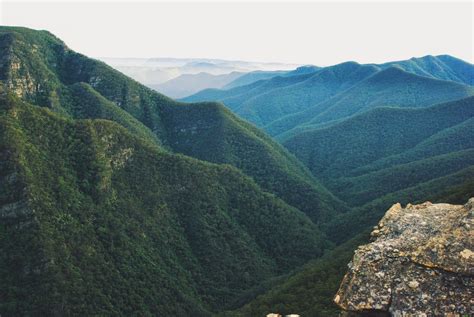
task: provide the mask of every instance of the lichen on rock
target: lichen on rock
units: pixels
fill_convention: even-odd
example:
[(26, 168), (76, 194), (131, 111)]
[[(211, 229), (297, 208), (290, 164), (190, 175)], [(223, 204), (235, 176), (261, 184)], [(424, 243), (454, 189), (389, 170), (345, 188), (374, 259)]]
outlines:
[(346, 274), (334, 299), (335, 303), (345, 311), (347, 316), (354, 316), (367, 314), (401, 316), (462, 316), (474, 314), (474, 197), (466, 205), (434, 204), (427, 202), (417, 205), (408, 204), (404, 209), (400, 204), (393, 205), (372, 232), (372, 242), (357, 249)]

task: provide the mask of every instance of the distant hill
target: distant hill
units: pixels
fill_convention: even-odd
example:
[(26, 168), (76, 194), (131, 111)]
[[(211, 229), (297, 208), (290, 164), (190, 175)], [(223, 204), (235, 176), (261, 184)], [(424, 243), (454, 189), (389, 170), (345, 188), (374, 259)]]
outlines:
[(228, 74), (216, 75), (209, 74), (209, 73), (202, 72), (197, 74), (184, 74), (172, 79), (158, 85), (149, 85), (149, 87), (154, 89), (159, 92), (174, 98), (180, 98), (185, 97), (207, 88), (222, 88), (240, 77), (245, 73), (236, 72), (232, 72)]
[(161, 84), (174, 78), (180, 75), (180, 70), (177, 68), (161, 68), (142, 66), (114, 66), (117, 70), (129, 76), (142, 83), (146, 83), (147, 86), (151, 86)]
[[(109, 65), (147, 86), (155, 86), (182, 75), (188, 75), (197, 74), (204, 72), (213, 75), (222, 75), (234, 72), (248, 73), (251, 72), (260, 72), (265, 73), (290, 71), (299, 66), (295, 64), (275, 63), (268, 63), (245, 61), (237, 61), (217, 59), (195, 58), (112, 58), (102, 57), (100, 59)], [(252, 80), (245, 83), (254, 82)]]
[(314, 73), (304, 73), (299, 75), (291, 76), (279, 75), (266, 80), (260, 80), (247, 85), (233, 88), (228, 90), (208, 89), (202, 91), (194, 95), (181, 99), (186, 102), (207, 101), (220, 101), (236, 113), (239, 114), (239, 109), (245, 101), (275, 89), (292, 85), (303, 81), (311, 77)]
[(439, 103), (463, 98), (474, 94), (474, 87), (446, 81), (419, 76), (406, 72), (395, 67), (391, 67), (379, 72), (343, 93), (325, 102), (320, 108), (325, 110), (312, 119), (309, 123), (322, 123), (347, 117), (379, 106), (390, 105), (398, 107), (423, 107)]
[(331, 67), (325, 68), (315, 73), (309, 73), (311, 76), (301, 81), (277, 88), (270, 89), (266, 92), (250, 98), (242, 103), (236, 112), (243, 117), (264, 127), (272, 122), (288, 115), (302, 111), (331, 97), (351, 87), (362, 80), (377, 72), (377, 68), (370, 66), (365, 66), (352, 62), (348, 62)]
[[(429, 56), (402, 61), (380, 64), (361, 65), (354, 62), (349, 62), (327, 67), (309, 72), (313, 76), (291, 76), (291, 71), (283, 76), (292, 78), (277, 83), (271, 79), (232, 89), (222, 91), (216, 90), (206, 90), (184, 99), (188, 101), (221, 101), (236, 113), (260, 127), (272, 135), (282, 139), (299, 131), (306, 130), (306, 124), (321, 124), (327, 121), (336, 120), (344, 117), (342, 108), (347, 106), (339, 106), (329, 110), (325, 115), (321, 114), (336, 103), (345, 102), (339, 100), (346, 98), (348, 104), (354, 96), (357, 104), (355, 108), (360, 107), (364, 108), (381, 105), (397, 106), (396, 102), (402, 102), (401, 106), (405, 106), (409, 100), (414, 101), (424, 99), (419, 105), (428, 103), (432, 104), (466, 97), (472, 94), (472, 79), (474, 71), (473, 65), (447, 55), (440, 56)], [(398, 88), (390, 92), (391, 98), (385, 98), (383, 83), (388, 87), (398, 81)], [(429, 85), (433, 85), (433, 90), (442, 89), (430, 100)], [(377, 80), (381, 80), (377, 87), (370, 88), (361, 84), (362, 80), (367, 80), (366, 84), (375, 85)], [(434, 97), (444, 95), (444, 91), (452, 89), (453, 93), (439, 99)], [(371, 101), (363, 101), (365, 94), (374, 94)], [(404, 80), (411, 84), (405, 90), (401, 89)], [(433, 81), (423, 81), (428, 79), (435, 80), (443, 80), (445, 84)], [(374, 74), (372, 81), (367, 78)], [(350, 88), (354, 89), (350, 92), (345, 92)], [(403, 71), (410, 74), (403, 76)], [(359, 87), (351, 87), (361, 83)], [(415, 85), (421, 85), (418, 90)], [(410, 75), (419, 75), (411, 78)], [(412, 91), (410, 87), (418, 91)], [(458, 83), (457, 87), (453, 82)]]
[[(319, 176), (331, 190), (351, 205), (361, 205), (394, 192), (452, 174), (474, 165), (472, 158), (474, 146), (474, 96), (465, 99), (421, 109), (379, 108), (358, 115), (328, 127), (302, 133), (286, 140), (284, 145), (311, 169), (313, 173)], [(422, 199), (424, 194), (418, 196), (414, 193), (414, 200)]]
[[(225, 90), (231, 89), (240, 86), (244, 86), (260, 80), (270, 79), (271, 78), (279, 75), (283, 75), (287, 73), (287, 71), (252, 71), (254, 72), (247, 73), (241, 76), (222, 87), (219, 87)], [(219, 88), (217, 87), (208, 87), (211, 88)]]
[(429, 55), (419, 58), (412, 58), (408, 60), (392, 62), (377, 65), (383, 69), (394, 66), (402, 69), (408, 72), (423, 76), (444, 80), (448, 80), (470, 85), (474, 85), (474, 65), (449, 55), (442, 55), (436, 56)]

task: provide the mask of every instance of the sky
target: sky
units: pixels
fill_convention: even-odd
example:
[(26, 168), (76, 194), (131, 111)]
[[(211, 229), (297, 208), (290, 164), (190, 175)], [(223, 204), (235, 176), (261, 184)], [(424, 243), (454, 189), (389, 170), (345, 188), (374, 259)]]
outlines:
[(47, 30), (58, 36), (72, 49), (92, 57), (153, 57), (214, 58), (268, 62), (281, 62), (325, 66), (351, 60), (363, 63), (378, 63), (427, 55), (449, 54), (474, 63), (473, 42), (473, 1), (425, 1), (415, 2), (401, 1), (393, 2), (380, 0), (372, 2), (349, 1), (343, 2), (305, 1), (301, 2), (269, 1), (254, 2), (246, 1), (235, 2), (223, 0), (218, 2), (182, 1), (165, 2), (161, 1), (77, 1), (66, 0), (55, 2), (13, 0), (0, 0), (0, 24), (20, 26)]

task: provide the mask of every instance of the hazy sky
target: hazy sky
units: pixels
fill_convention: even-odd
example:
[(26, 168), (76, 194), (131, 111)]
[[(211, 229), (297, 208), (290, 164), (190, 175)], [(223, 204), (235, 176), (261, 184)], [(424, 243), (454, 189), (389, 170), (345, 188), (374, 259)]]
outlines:
[(366, 63), (403, 59), (430, 54), (450, 54), (473, 62), (473, 1), (458, 2), (450, 1), (441, 2), (423, 1), (418, 3), (377, 1), (373, 2), (311, 2), (271, 2), (235, 2), (225, 1), (213, 2), (111, 1), (95, 2), (89, 1), (31, 2), (0, 0), (0, 24), (25, 26), (37, 29), (47, 29), (65, 41), (72, 49), (93, 57), (201, 57), (261, 61), (288, 62), (307, 64), (328, 65), (350, 60)]

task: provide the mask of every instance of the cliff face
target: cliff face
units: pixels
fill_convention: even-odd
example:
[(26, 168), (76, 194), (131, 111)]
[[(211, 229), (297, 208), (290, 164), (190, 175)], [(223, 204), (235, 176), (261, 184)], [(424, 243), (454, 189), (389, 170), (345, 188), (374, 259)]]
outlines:
[(358, 248), (338, 291), (334, 299), (335, 303), (347, 312), (346, 315), (356, 315), (429, 316), (460, 316), (474, 314), (474, 197), (466, 205), (434, 204), (427, 202), (417, 205), (408, 205), (403, 209), (400, 204), (393, 205), (372, 232), (373, 242)]

